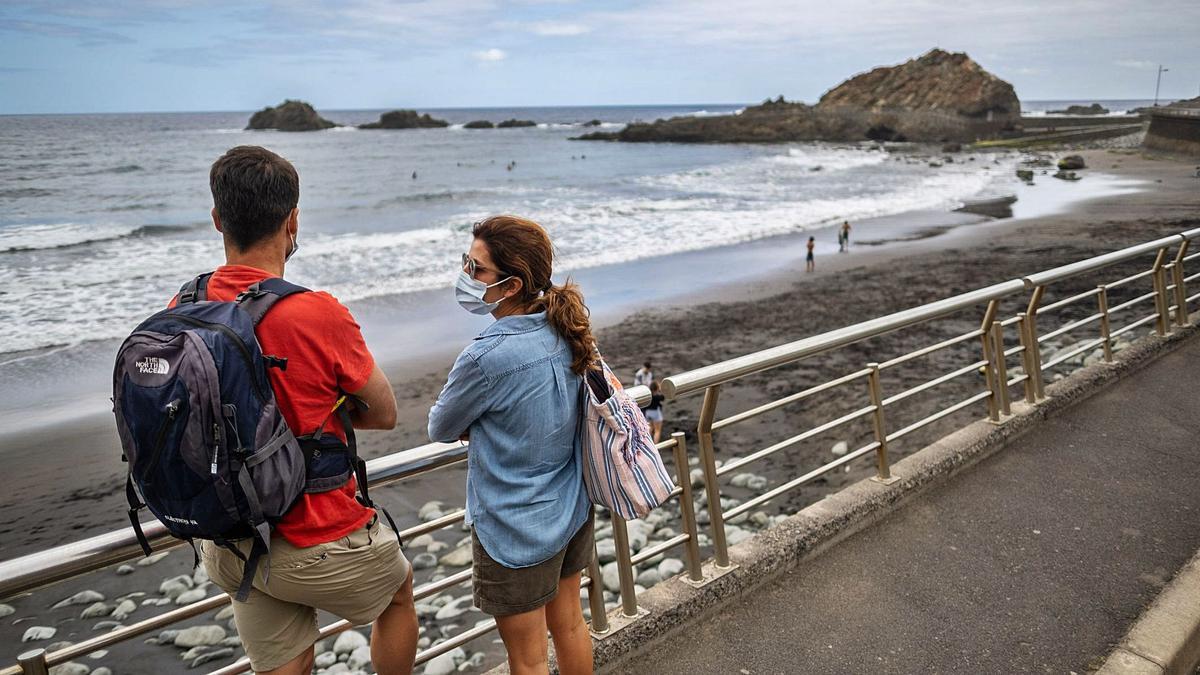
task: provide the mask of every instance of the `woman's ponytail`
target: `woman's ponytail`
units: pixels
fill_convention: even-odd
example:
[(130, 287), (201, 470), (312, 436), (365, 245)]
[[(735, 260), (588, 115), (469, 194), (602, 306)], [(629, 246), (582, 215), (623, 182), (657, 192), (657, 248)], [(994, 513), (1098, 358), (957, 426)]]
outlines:
[(503, 273), (522, 280), (522, 289), (514, 301), (535, 311), (544, 310), (547, 315), (547, 321), (570, 346), (572, 353), (572, 371), (581, 375), (596, 366), (597, 356), (594, 339), (591, 332), (589, 313), (578, 285), (569, 280), (561, 286), (554, 286), (551, 281), (553, 256), (553, 246), (544, 229), (535, 222), (514, 216), (494, 216), (474, 224), (473, 235), (487, 246), (493, 262)]

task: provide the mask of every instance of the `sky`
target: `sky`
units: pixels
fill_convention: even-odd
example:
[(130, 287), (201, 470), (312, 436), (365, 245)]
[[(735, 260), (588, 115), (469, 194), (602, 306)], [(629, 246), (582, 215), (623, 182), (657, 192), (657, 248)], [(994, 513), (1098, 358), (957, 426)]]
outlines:
[(966, 52), (990, 72), (1013, 84), (1022, 100), (1152, 99), (1159, 65), (1165, 65), (1160, 96), (1170, 99), (1200, 96), (1200, 0), (738, 0), (659, 0), (596, 2), (565, 0), (275, 0), (271, 2), (162, 0), (0, 0), (0, 114), (159, 111), (255, 110), (293, 97), (309, 101), (319, 109), (364, 109), (576, 105), (750, 103), (779, 95), (809, 103), (852, 74), (914, 58), (934, 47)]

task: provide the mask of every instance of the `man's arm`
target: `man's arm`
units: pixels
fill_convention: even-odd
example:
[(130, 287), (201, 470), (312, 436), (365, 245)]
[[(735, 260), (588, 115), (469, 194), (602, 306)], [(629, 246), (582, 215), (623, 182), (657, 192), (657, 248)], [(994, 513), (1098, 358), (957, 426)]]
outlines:
[(386, 376), (377, 364), (361, 389), (349, 393), (360, 399), (367, 405), (369, 409), (354, 408), (351, 412), (351, 419), (356, 429), (372, 429), (389, 430), (395, 428), (397, 415), (397, 405), (394, 392)]

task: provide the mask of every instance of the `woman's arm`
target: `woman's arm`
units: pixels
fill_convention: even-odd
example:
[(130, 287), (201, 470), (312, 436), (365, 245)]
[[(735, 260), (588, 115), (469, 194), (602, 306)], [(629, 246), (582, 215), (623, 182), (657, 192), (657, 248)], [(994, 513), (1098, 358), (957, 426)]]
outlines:
[(464, 351), (457, 359), (450, 372), (446, 383), (429, 413), (428, 433), (431, 440), (439, 442), (453, 442), (462, 438), (469, 430), (471, 424), (486, 412), (490, 398), (490, 384), (476, 361)]

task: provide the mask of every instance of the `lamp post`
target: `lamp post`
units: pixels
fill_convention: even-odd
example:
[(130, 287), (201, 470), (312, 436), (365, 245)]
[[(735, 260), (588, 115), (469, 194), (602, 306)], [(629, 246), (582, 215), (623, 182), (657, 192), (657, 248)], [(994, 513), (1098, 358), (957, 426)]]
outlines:
[(1158, 107), (1159, 92), (1161, 81), (1161, 76), (1163, 72), (1169, 72), (1169, 69), (1165, 68), (1160, 64), (1158, 67), (1158, 71), (1156, 83), (1156, 90), (1155, 94), (1154, 107)]

